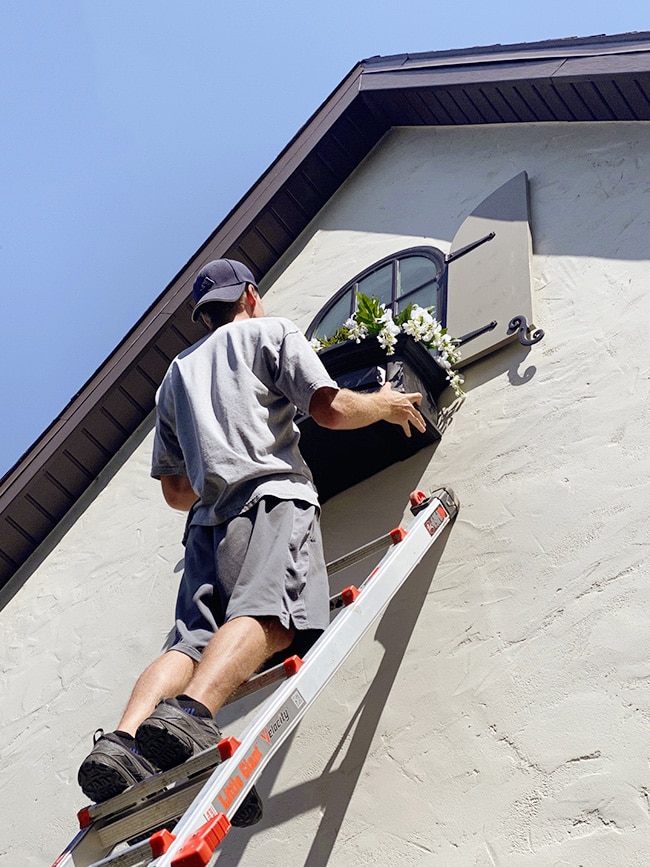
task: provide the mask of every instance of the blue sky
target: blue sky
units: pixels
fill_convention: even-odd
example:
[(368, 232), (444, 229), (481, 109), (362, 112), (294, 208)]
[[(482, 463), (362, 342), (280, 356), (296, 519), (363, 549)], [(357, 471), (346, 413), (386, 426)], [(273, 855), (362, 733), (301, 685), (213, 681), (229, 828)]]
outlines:
[(229, 6), (216, 0), (0, 0), (0, 106), (3, 132), (0, 141), (0, 418), (0, 477), (21, 457), (326, 97), (358, 61), (371, 56), (649, 30), (650, 15), (637, 0), (613, 3), (602, 0), (513, 5), (511, 0), (458, 0), (453, 4), (403, 0), (385, 6), (372, 0), (310, 4), (296, 0), (242, 0)]

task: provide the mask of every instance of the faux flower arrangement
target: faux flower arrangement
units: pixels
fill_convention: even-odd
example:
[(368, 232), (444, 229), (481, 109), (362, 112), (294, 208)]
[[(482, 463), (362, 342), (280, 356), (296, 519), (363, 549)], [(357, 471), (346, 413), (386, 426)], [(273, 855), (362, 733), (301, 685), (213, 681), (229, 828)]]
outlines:
[(460, 397), (464, 394), (461, 387), (464, 378), (451, 367), (460, 361), (461, 357), (456, 340), (448, 335), (447, 329), (442, 327), (432, 314), (432, 308), (423, 308), (416, 304), (410, 304), (393, 317), (392, 312), (375, 297), (369, 297), (361, 293), (357, 293), (357, 311), (331, 336), (323, 339), (313, 338), (311, 344), (316, 351), (321, 350), (348, 340), (354, 340), (358, 343), (367, 337), (375, 336), (388, 357), (394, 353), (398, 335), (405, 332), (428, 349), (437, 351), (436, 361), (445, 369), (447, 378), (456, 395)]

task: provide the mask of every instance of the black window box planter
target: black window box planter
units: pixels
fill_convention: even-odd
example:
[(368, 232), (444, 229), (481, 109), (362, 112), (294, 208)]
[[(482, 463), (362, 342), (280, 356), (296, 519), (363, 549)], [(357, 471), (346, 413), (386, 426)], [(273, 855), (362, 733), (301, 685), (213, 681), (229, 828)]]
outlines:
[(426, 422), (426, 430), (423, 434), (413, 428), (408, 438), (399, 426), (382, 421), (362, 429), (346, 431), (332, 431), (319, 426), (308, 416), (298, 416), (296, 420), (301, 433), (300, 449), (311, 471), (322, 502), (396, 462), (407, 458), (441, 438), (441, 432), (438, 426), (438, 398), (449, 384), (444, 370), (424, 347), (408, 335), (399, 335), (394, 354), (387, 356), (374, 336), (358, 342), (348, 341), (321, 351), (319, 355), (330, 375), (342, 387), (361, 392), (376, 392), (386, 380), (403, 393), (422, 392), (423, 398), (419, 408)]

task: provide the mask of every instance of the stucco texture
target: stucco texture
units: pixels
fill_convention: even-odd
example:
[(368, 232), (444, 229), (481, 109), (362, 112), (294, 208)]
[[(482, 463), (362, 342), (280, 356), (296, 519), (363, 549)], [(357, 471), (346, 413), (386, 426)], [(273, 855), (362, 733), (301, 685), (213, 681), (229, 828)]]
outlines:
[[(650, 183), (650, 125), (621, 123), (396, 130), (383, 140), (265, 280), (267, 312), (291, 316), (304, 328), (325, 299), (361, 269), (397, 249), (431, 241), (446, 250), (461, 222), (485, 196), (523, 170), (528, 173), (531, 203), (534, 322), (547, 333), (532, 349), (514, 344), (466, 368), (465, 400), (446, 399), (442, 442), (327, 501), (322, 512), (328, 560), (410, 518), (405, 507), (410, 489), (451, 485), (462, 503), (458, 519), (320, 696), (281, 755), (273, 760), (257, 785), (267, 805), (264, 822), (250, 830), (233, 829), (221, 846), (218, 865), (433, 865), (437, 867), (632, 867), (650, 862), (650, 651), (647, 526), (650, 515), (649, 415), (650, 353), (648, 349), (650, 230), (646, 200)], [(40, 865), (51, 862), (75, 831), (74, 814), (85, 803), (74, 778), (96, 726), (112, 727), (135, 677), (161, 646), (170, 623), (183, 518), (167, 509), (147, 472), (151, 443), (148, 435), (86, 508), (1, 614), (3, 716), (0, 724), (2, 864)], [(242, 723), (237, 707), (223, 712), (222, 727), (235, 736)], [(357, 566), (341, 583), (363, 578)]]

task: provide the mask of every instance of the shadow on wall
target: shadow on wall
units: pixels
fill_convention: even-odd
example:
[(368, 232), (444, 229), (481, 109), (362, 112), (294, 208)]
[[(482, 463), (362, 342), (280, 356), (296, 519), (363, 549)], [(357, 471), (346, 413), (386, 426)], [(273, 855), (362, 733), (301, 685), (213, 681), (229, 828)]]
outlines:
[[(326, 560), (331, 561), (386, 533), (404, 521), (410, 521), (410, 512), (407, 512), (410, 492), (419, 487), (425, 473), (430, 476), (430, 470), (439, 442), (435, 442), (417, 452), (406, 460), (400, 461), (331, 498), (322, 507), (322, 528)], [(491, 380), (506, 375), (510, 384), (516, 386), (528, 384), (535, 376), (538, 368), (526, 362), (533, 347), (522, 345), (515, 340), (511, 344), (472, 364), (464, 370), (466, 398), (457, 399), (450, 388), (445, 391), (439, 405), (439, 425), (443, 434), (453, 425), (456, 414), (463, 411), (464, 401), (472, 401), (472, 392)], [(352, 583), (357, 584), (364, 580), (381, 556), (376, 555), (332, 577), (331, 584), (333, 593)], [(438, 479), (435, 484), (441, 486), (450, 480)]]
[[(531, 351), (538, 351), (535, 347), (521, 345), (517, 340), (465, 368), (462, 372), (465, 379), (463, 389), (469, 397), (472, 391), (480, 387), (488, 382), (505, 374), (508, 378), (509, 384), (513, 386), (527, 385), (535, 376), (537, 369), (535, 365), (524, 366)], [(441, 414), (444, 420), (444, 414), (450, 410), (449, 404), (445, 405), (441, 404)], [(455, 412), (462, 411), (462, 405), (455, 408)], [(446, 396), (451, 399), (448, 389)], [(454, 403), (450, 406), (454, 410)]]
[[(410, 520), (410, 511), (405, 519), (405, 511), (408, 507), (410, 493), (419, 486), (421, 480), (435, 453), (438, 442), (424, 448), (406, 460), (396, 462), (384, 470), (328, 500), (323, 506), (321, 523), (326, 560), (330, 562), (389, 532), (397, 526)], [(381, 552), (331, 577), (331, 590), (334, 594), (350, 584), (360, 584), (383, 556)]]
[[(386, 706), (449, 536), (450, 528), (430, 551), (392, 601), (374, 628), (374, 638), (385, 650), (368, 689), (334, 744), (322, 744), (316, 749), (308, 780), (270, 796), (282, 767), (289, 761), (294, 740), (300, 738), (300, 728), (292, 736), (280, 755), (272, 760), (257, 784), (265, 803), (265, 818), (260, 828), (281, 826), (302, 814), (320, 810), (322, 817), (303, 863), (308, 867), (324, 867), (329, 861)], [(410, 492), (419, 487), (434, 458), (438, 442), (329, 499), (322, 508), (322, 525), (326, 559), (331, 561), (380, 536), (401, 524), (407, 526), (410, 519), (408, 504)], [(531, 347), (515, 342), (472, 364), (465, 370), (467, 399), (471, 401), (471, 392), (495, 378), (506, 376), (512, 385), (527, 384), (535, 376), (536, 368), (526, 363)], [(360, 585), (381, 558), (381, 552), (331, 577), (331, 588), (334, 593), (351, 584)], [(248, 838), (231, 835), (223, 844), (224, 861), (237, 863), (246, 851)], [(267, 695), (258, 695), (256, 699), (226, 710), (221, 722), (226, 727), (262, 701)], [(454, 415), (463, 408), (449, 388), (445, 395), (447, 403), (440, 407), (446, 428), (453, 423)], [(349, 658), (348, 665), (359, 664), (358, 651)], [(433, 488), (450, 480), (440, 478)]]
[[(380, 720), (403, 661), (409, 643), (451, 531), (453, 524), (429, 551), (391, 602), (376, 626), (373, 638), (384, 647), (384, 654), (370, 685), (336, 745), (332, 749), (321, 770), (313, 770), (311, 779), (270, 798), (270, 790), (298, 733), (294, 734), (280, 755), (273, 759), (257, 785), (265, 804), (265, 818), (260, 828), (277, 827), (294, 819), (298, 815), (320, 808), (322, 816), (304, 863), (305, 867), (324, 867), (328, 864), (347, 811), (373, 742)], [(246, 850), (247, 841), (231, 834), (223, 844), (224, 859), (229, 863), (237, 863)], [(352, 654), (350, 664), (358, 663), (357, 654)]]
[(650, 258), (650, 236), (647, 231), (647, 215), (638, 191), (648, 188), (645, 158), (650, 146), (650, 124), (607, 124), (525, 125), (436, 129), (394, 128), (362, 163), (346, 186), (347, 196), (334, 208), (325, 206), (323, 228), (331, 232), (349, 231), (376, 237), (393, 234), (450, 241), (466, 216), (487, 195), (519, 171), (528, 171), (531, 183), (531, 202), (536, 254), (639, 260)]

